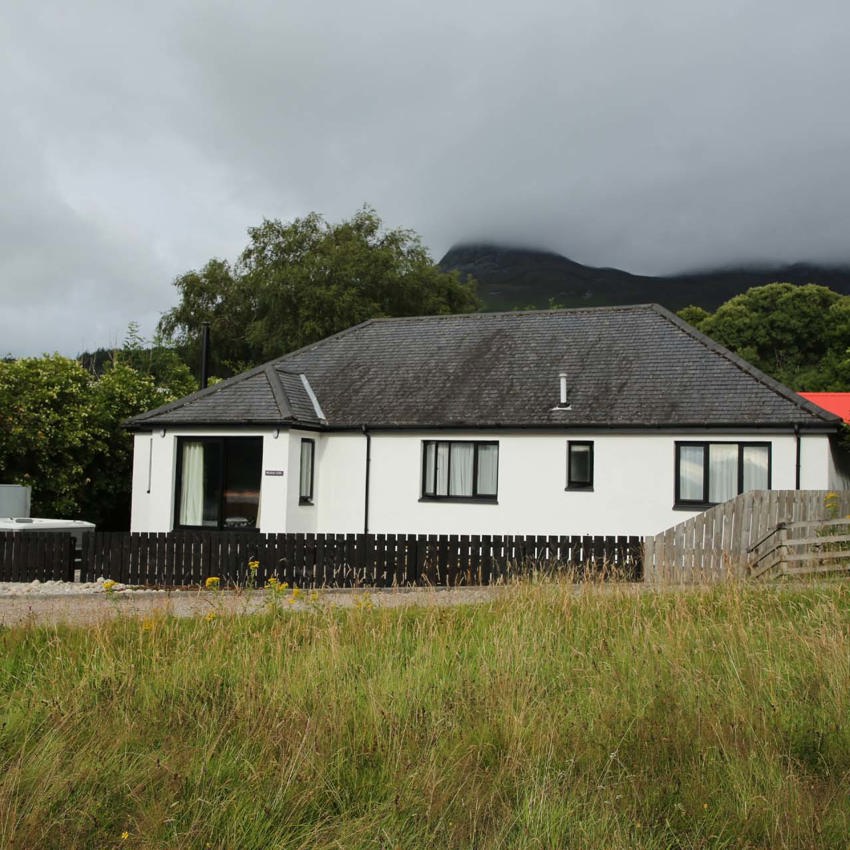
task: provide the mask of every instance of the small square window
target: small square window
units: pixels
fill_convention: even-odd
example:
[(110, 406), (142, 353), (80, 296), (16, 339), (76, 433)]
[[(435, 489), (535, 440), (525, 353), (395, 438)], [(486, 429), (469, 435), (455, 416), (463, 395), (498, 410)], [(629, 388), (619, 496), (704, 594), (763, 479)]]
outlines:
[(593, 442), (587, 441), (568, 441), (567, 478), (567, 489), (593, 489)]

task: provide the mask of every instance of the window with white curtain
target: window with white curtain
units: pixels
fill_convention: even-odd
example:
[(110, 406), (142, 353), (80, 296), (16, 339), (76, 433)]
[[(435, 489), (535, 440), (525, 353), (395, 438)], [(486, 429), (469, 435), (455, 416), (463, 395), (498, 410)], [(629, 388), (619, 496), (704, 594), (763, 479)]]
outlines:
[(422, 498), (468, 498), (495, 499), (497, 495), (498, 471), (498, 441), (452, 441), (423, 441)]
[(732, 444), (709, 444), (709, 465), (708, 474), (709, 502), (716, 503), (727, 501), (739, 493), (738, 480), (739, 446)]
[(688, 505), (717, 504), (733, 498), (738, 494), (752, 490), (771, 489), (771, 443), (707, 442), (676, 442), (676, 473), (675, 500), (676, 504)]

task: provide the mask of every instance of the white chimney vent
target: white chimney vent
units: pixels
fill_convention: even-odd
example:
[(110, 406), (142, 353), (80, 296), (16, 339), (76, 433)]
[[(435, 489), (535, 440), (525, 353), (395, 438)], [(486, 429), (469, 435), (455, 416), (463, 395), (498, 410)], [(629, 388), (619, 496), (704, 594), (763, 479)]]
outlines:
[(561, 410), (570, 409), (570, 403), (568, 398), (567, 375), (564, 371), (559, 374), (559, 401), (554, 410), (561, 409)]

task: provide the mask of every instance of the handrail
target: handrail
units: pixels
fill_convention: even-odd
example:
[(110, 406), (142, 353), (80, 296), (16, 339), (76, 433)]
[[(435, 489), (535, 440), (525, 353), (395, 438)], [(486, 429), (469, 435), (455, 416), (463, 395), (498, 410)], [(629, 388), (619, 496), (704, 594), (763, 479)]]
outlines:
[(751, 554), (753, 552), (767, 540), (778, 532), (787, 528), (789, 524), (783, 521), (781, 521), (762, 538), (747, 549), (747, 554)]

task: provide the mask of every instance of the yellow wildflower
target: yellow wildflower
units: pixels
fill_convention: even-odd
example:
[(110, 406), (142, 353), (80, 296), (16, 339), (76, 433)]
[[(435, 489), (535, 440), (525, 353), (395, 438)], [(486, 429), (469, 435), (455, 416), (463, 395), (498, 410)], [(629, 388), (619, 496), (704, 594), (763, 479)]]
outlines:
[(220, 585), (220, 578), (216, 576), (209, 576), (205, 581), (205, 587), (208, 589), (218, 589)]
[(216, 619), (216, 615), (214, 612), (210, 611), (205, 615), (205, 619), (207, 622), (211, 622), (215, 620)]
[(109, 579), (103, 582), (103, 587), (104, 591), (108, 592), (112, 591), (116, 584), (114, 580)]
[(270, 590), (275, 594), (283, 594), (288, 588), (288, 583), (282, 582), (276, 577), (271, 577), (265, 584), (266, 589)]
[(121, 834), (121, 840), (123, 841), (128, 839), (130, 834), (129, 833), (129, 832), (125, 830)]

